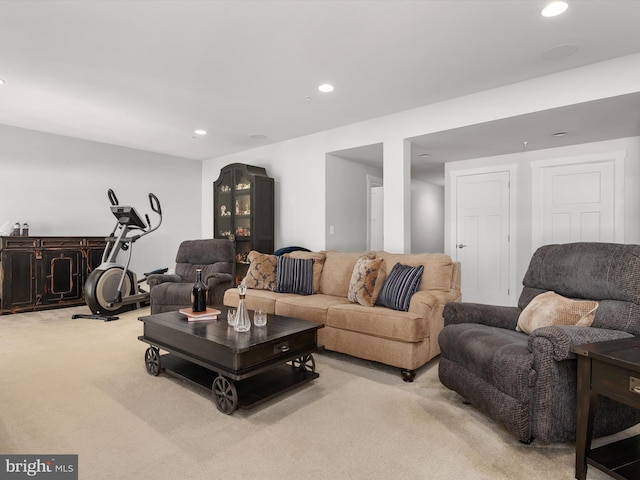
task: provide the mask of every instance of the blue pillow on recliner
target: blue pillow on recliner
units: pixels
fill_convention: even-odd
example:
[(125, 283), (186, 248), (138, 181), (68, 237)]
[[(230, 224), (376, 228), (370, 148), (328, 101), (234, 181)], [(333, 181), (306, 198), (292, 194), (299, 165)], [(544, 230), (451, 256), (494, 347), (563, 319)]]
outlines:
[(419, 287), (424, 269), (423, 265), (412, 267), (396, 263), (387, 277), (376, 302), (376, 305), (384, 306), (395, 310), (404, 311), (408, 311), (411, 298)]

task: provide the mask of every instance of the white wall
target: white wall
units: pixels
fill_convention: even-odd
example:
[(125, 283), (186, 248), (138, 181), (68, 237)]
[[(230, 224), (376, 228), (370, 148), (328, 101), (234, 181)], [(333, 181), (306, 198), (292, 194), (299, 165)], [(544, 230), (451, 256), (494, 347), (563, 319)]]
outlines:
[[(508, 165), (517, 165), (517, 182), (510, 187), (515, 190), (517, 207), (516, 269), (516, 283), (519, 295), (522, 287), (521, 283), (533, 253), (532, 240), (532, 175), (531, 162), (559, 159), (600, 153), (625, 152), (624, 173), (625, 179), (624, 192), (625, 228), (624, 243), (640, 243), (640, 170), (640, 137), (627, 138), (565, 147), (541, 150), (491, 157), (487, 157), (445, 164), (445, 189), (450, 189), (451, 173), (457, 171), (484, 169), (489, 170)], [(446, 194), (445, 201), (445, 252), (455, 257), (453, 232), (455, 227), (450, 210), (450, 197)]]
[(201, 228), (201, 162), (12, 127), (0, 125), (0, 225), (7, 221), (29, 223), (31, 236), (107, 236), (115, 224), (115, 217), (110, 213), (107, 189), (112, 188), (123, 205), (133, 205), (141, 215), (148, 213), (155, 224), (156, 217), (149, 207), (148, 192), (154, 192), (161, 201), (164, 218), (161, 228), (134, 244), (131, 269), (140, 275), (152, 269), (166, 266), (173, 268), (178, 245), (182, 240), (200, 238)]
[(307, 136), (205, 161), (203, 167), (202, 236), (211, 236), (213, 228), (212, 211), (212, 183), (218, 176), (222, 166), (235, 162), (246, 163), (264, 167), (276, 180), (276, 246), (301, 244), (315, 251), (325, 248), (327, 227), (326, 222), (325, 155), (330, 152), (383, 142), (384, 156), (385, 212), (393, 212), (395, 223), (385, 220), (385, 249), (411, 251), (411, 229), (407, 229), (404, 222), (410, 209), (408, 203), (410, 183), (406, 182), (407, 138), (430, 133), (608, 97), (636, 92), (640, 90), (640, 54), (628, 56), (434, 104)]
[[(362, 251), (367, 250), (367, 237), (368, 221), (367, 204), (369, 192), (367, 190), (367, 175), (382, 178), (382, 169), (362, 164), (331, 155), (327, 155), (326, 162), (326, 233), (325, 248), (329, 250), (350, 251)], [(330, 232), (333, 225), (333, 234)]]
[(411, 187), (411, 253), (436, 253), (444, 251), (444, 234), (445, 228), (444, 207), (445, 203), (444, 196), (444, 187), (439, 186), (416, 180), (412, 180)]

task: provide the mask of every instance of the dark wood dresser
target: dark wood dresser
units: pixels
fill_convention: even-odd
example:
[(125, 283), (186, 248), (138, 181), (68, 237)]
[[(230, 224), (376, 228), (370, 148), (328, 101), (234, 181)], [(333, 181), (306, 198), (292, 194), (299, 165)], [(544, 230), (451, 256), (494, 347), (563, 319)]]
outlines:
[(1, 236), (0, 241), (0, 315), (4, 314), (84, 304), (83, 286), (88, 275), (92, 269), (100, 264), (105, 242), (104, 237), (41, 237)]

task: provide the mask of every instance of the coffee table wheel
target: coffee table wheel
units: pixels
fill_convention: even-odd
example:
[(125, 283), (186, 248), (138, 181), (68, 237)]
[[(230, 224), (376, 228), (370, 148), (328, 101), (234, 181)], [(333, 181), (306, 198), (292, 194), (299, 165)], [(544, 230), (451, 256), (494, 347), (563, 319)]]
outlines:
[(292, 362), (292, 367), (298, 369), (313, 373), (315, 370), (315, 360), (312, 354), (308, 354), (308, 355), (294, 359)]
[(156, 376), (160, 373), (161, 367), (161, 361), (159, 351), (159, 349), (155, 347), (148, 347), (145, 353), (145, 365), (147, 372), (151, 375)]
[(238, 406), (238, 397), (236, 388), (234, 383), (221, 375), (220, 375), (213, 380), (212, 391), (213, 399), (219, 411), (228, 415), (232, 414)]

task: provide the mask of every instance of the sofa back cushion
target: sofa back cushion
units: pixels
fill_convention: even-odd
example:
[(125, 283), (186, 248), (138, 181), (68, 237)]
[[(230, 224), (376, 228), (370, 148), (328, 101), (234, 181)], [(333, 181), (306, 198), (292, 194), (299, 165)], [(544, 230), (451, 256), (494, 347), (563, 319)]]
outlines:
[(415, 266), (424, 265), (424, 271), (418, 291), (432, 291), (434, 290), (447, 292), (451, 290), (453, 277), (453, 262), (448, 255), (441, 253), (399, 254), (394, 254), (381, 251), (377, 251), (376, 257), (383, 258), (385, 263), (386, 273), (391, 272), (395, 264), (398, 263), (409, 266)]
[(359, 258), (364, 256), (371, 259), (374, 259), (374, 252), (349, 252), (327, 251), (325, 253), (326, 257), (320, 282), (320, 293), (347, 298), (351, 279), (355, 265)]
[(593, 300), (599, 303), (592, 326), (625, 331), (635, 335), (640, 335), (640, 245), (630, 245), (594, 242), (580, 242), (576, 243), (548, 245), (539, 248), (533, 255), (523, 281), (523, 290), (518, 303), (519, 308), (524, 309), (534, 297), (547, 291), (553, 291), (568, 298)]

